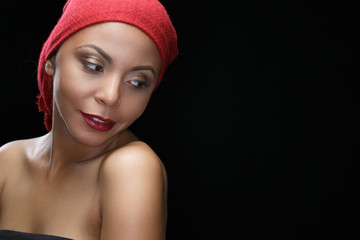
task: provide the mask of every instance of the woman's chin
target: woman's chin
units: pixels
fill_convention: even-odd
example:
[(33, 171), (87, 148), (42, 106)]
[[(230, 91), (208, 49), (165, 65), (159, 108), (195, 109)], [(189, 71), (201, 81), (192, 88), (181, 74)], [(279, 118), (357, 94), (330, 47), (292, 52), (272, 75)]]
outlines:
[(101, 131), (93, 129), (89, 127), (79, 127), (74, 130), (68, 129), (68, 130), (73, 141), (82, 146), (94, 148), (99, 147), (103, 147), (109, 145), (116, 140), (117, 137), (119, 133), (123, 131), (125, 129), (115, 129), (115, 128), (108, 131)]

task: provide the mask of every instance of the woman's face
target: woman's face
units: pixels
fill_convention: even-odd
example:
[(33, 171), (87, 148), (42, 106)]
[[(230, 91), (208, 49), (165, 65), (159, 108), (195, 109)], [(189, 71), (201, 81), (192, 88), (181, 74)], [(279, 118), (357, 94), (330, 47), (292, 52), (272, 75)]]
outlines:
[(76, 141), (86, 145), (93, 146), (101, 145), (114, 137), (118, 133), (124, 130), (140, 116), (145, 109), (156, 84), (159, 75), (161, 64), (160, 56), (154, 43), (146, 34), (134, 26), (117, 22), (108, 22), (91, 26), (76, 33), (63, 43), (55, 57), (54, 72), (48, 71), (54, 78), (54, 117), (53, 128), (65, 129)]

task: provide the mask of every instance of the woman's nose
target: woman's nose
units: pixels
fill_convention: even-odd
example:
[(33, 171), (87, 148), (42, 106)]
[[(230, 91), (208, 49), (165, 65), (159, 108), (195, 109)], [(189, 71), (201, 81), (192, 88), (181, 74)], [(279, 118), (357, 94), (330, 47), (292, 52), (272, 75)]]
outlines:
[(120, 78), (116, 76), (110, 76), (107, 78), (102, 80), (100, 83), (95, 95), (96, 101), (107, 106), (108, 107), (115, 107), (119, 105), (120, 103)]

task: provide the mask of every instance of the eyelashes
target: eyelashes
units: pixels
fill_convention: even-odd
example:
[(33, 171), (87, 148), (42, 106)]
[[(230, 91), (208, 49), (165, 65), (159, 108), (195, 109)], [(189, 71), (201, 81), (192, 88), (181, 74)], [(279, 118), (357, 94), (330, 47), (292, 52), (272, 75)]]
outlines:
[[(134, 78), (127, 81), (126, 82), (137, 90), (145, 87), (149, 87), (149, 84), (146, 76), (144, 76), (141, 74), (135, 74)], [(96, 74), (103, 73), (104, 71), (104, 67), (98, 64), (91, 62), (87, 60), (82, 59), (81, 61), (84, 69), (87, 73)]]
[(144, 81), (133, 79), (135, 80), (129, 80), (128, 83), (135, 87), (135, 88), (140, 89), (143, 87), (149, 87), (148, 83), (146, 82), (148, 81)]
[(89, 71), (98, 72), (104, 72), (104, 70), (102, 66), (85, 60), (82, 60), (83, 68), (84, 66), (85, 70)]

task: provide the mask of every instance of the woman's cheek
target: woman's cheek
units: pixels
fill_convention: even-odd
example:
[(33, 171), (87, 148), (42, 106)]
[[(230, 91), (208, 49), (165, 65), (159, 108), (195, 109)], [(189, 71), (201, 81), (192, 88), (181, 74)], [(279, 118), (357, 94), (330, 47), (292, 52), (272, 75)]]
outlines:
[(124, 99), (120, 102), (121, 110), (119, 111), (120, 115), (125, 116), (127, 116), (128, 120), (132, 122), (139, 118), (142, 115), (146, 108), (148, 103), (148, 98), (147, 98), (143, 96), (140, 97), (135, 94), (133, 96), (129, 97), (124, 96), (120, 97)]

